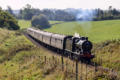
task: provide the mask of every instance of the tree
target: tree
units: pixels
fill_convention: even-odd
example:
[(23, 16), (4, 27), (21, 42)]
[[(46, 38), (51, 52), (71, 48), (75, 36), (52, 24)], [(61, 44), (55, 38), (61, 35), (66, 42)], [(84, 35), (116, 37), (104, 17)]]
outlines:
[(38, 28), (41, 29), (50, 27), (50, 25), (48, 21), (48, 20), (45, 15), (41, 14), (38, 16), (33, 16), (31, 23), (32, 25), (33, 26)]
[(7, 12), (14, 16), (14, 14), (12, 9), (9, 5), (7, 8)]
[(2, 10), (0, 10), (0, 27), (2, 28), (6, 28), (12, 30), (18, 30), (20, 27), (19, 28), (18, 23), (16, 19), (10, 14), (9, 13)]
[(0, 10), (2, 10), (2, 7), (0, 7)]
[(22, 15), (25, 20), (31, 20), (33, 15), (34, 15), (34, 12), (32, 12), (32, 8), (31, 5), (27, 4), (23, 11), (22, 10)]
[[(27, 4), (22, 10), (21, 8), (19, 15), (16, 17), (20, 19), (31, 20), (33, 16), (36, 16), (40, 14), (44, 14), (47, 18), (48, 20), (63, 21), (73, 21), (77, 20), (77, 18), (79, 14), (82, 15), (80, 14), (84, 15), (86, 14), (90, 16), (86, 17), (88, 16), (85, 17), (87, 21), (88, 20), (95, 20), (95, 21), (99, 20), (103, 20), (116, 19), (120, 19), (120, 10), (115, 9), (111, 6), (109, 6), (108, 10), (103, 10), (99, 8), (97, 9), (90, 10), (86, 9), (88, 10), (78, 9), (72, 9), (74, 8), (68, 9), (62, 9), (64, 10), (60, 9), (47, 9), (39, 10), (41, 9), (32, 8), (31, 5)], [(78, 20), (82, 20), (81, 18)], [(93, 19), (92, 17), (93, 15)]]

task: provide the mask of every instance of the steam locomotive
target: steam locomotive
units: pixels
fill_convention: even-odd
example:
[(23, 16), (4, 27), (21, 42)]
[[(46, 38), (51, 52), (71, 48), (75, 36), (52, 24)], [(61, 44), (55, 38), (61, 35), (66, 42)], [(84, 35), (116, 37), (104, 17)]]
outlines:
[(84, 59), (89, 61), (90, 60), (93, 58), (95, 57), (93, 56), (95, 55), (91, 54), (91, 50), (93, 46), (91, 42), (89, 40), (88, 42), (88, 37), (73, 36), (69, 35), (68, 36), (59, 34), (53, 33), (48, 32), (33, 28), (28, 28), (27, 30), (27, 34), (33, 38), (37, 40), (43, 45), (51, 49), (56, 51), (65, 56), (67, 56), (72, 59), (76, 59), (79, 60)]

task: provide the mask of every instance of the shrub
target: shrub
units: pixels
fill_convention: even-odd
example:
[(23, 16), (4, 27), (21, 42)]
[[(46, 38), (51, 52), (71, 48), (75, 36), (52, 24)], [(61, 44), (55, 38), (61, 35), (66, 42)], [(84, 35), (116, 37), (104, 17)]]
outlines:
[(12, 30), (18, 30), (19, 28), (17, 20), (11, 15), (8, 13), (0, 9), (0, 27), (2, 28), (6, 28)]
[(38, 28), (41, 29), (50, 27), (50, 25), (48, 21), (48, 20), (45, 15), (41, 14), (38, 16), (33, 16), (31, 23), (32, 25), (33, 26)]

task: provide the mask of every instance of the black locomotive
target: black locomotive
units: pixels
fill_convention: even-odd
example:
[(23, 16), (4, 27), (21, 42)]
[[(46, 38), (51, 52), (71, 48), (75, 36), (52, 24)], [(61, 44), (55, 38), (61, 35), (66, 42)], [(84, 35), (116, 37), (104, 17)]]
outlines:
[(45, 46), (52, 49), (57, 51), (58, 52), (62, 52), (60, 53), (71, 58), (72, 59), (77, 59), (79, 60), (84, 59), (89, 61), (91, 59), (95, 57), (93, 56), (95, 55), (91, 54), (91, 50), (93, 46), (91, 42), (87, 40), (89, 39), (86, 37), (82, 37), (78, 36), (80, 37), (70, 36), (62, 35), (48, 32), (33, 28), (28, 28), (27, 31), (28, 34), (32, 37), (40, 42)]

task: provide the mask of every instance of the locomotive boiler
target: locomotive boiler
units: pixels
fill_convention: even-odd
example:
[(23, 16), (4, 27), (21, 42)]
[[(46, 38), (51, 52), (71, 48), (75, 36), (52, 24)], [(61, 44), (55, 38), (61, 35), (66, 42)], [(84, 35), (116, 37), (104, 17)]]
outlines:
[(83, 37), (79, 36), (77, 37), (69, 35), (68, 36), (59, 34), (53, 33), (48, 32), (33, 28), (28, 28), (27, 30), (27, 34), (31, 36), (33, 38), (37, 40), (43, 45), (51, 49), (56, 51), (65, 56), (67, 56), (72, 59), (77, 59), (79, 60), (84, 59), (89, 61), (90, 59), (94, 58), (94, 56), (91, 52), (93, 46), (91, 42), (88, 39), (88, 37)]

